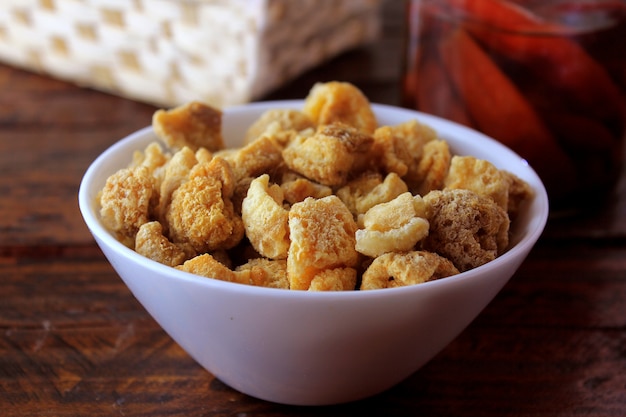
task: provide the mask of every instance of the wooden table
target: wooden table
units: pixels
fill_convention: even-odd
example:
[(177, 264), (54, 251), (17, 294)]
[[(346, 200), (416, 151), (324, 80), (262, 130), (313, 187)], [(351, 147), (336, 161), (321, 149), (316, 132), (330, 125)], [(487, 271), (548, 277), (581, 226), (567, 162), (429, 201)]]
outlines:
[[(150, 123), (153, 107), (4, 66), (0, 66), (0, 416), (168, 416), (335, 416), (358, 415), (418, 416), (626, 416), (626, 175), (613, 201), (595, 216), (559, 224), (552, 222), (524, 265), (480, 316), (433, 360), (397, 387), (373, 398), (341, 406), (310, 408), (278, 405), (251, 398), (230, 389), (194, 362), (146, 313), (103, 257), (82, 221), (77, 204), (77, 188), (88, 163), (116, 140)], [(394, 0), (385, 3), (384, 37), (376, 45), (344, 55), (294, 81), (266, 98), (303, 98), (314, 81), (336, 79), (350, 81), (360, 86), (373, 101), (397, 105), (402, 41), (402, 10)]]

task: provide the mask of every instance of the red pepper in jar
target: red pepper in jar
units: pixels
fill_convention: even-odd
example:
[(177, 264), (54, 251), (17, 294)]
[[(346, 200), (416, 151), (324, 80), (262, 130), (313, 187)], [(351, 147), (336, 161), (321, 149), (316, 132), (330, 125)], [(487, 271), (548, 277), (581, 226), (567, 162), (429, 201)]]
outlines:
[(436, 60), (434, 56), (423, 59), (418, 72), (420, 78), (423, 78), (424, 82), (418, 82), (416, 86), (417, 96), (417, 100), (422, 111), (436, 115), (451, 120), (469, 127), (473, 127), (473, 124), (465, 106), (452, 85), (450, 80), (442, 69), (442, 64)]
[[(626, 137), (626, 0), (413, 0), (409, 3), (411, 36), (408, 46), (406, 77), (413, 85), (405, 84), (404, 98), (411, 107), (453, 119), (464, 109), (473, 126), (509, 146), (529, 161), (542, 177), (556, 211), (576, 212), (577, 208), (598, 206), (614, 187), (623, 166), (623, 147)], [(581, 193), (588, 197), (581, 201)]]
[[(491, 27), (487, 30), (478, 25), (468, 25), (472, 34), (491, 51), (527, 67), (536, 77), (540, 78), (560, 91), (578, 111), (605, 119), (621, 118), (626, 111), (619, 89), (604, 68), (600, 65), (579, 45), (563, 36), (552, 36), (564, 30), (563, 26), (551, 23), (547, 23), (526, 9), (506, 1), (496, 0), (443, 0), (446, 4), (468, 19)], [(501, 29), (494, 32), (493, 28)]]
[(574, 178), (574, 169), (571, 161), (559, 146), (554, 138), (527, 100), (512, 82), (494, 63), (490, 58), (463, 29), (458, 28), (443, 39), (440, 45), (440, 52), (446, 71), (463, 100), (470, 116), (482, 132), (497, 139), (526, 157), (540, 172), (548, 182), (564, 176)]

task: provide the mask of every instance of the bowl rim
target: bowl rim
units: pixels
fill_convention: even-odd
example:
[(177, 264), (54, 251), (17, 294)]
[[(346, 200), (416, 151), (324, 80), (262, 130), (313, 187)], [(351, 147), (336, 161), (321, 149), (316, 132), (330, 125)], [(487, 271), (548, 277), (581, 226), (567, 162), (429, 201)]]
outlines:
[[(527, 231), (516, 244), (508, 249), (494, 260), (475, 268), (446, 278), (409, 286), (368, 290), (314, 292), (279, 289), (228, 282), (201, 276), (170, 267), (139, 254), (116, 239), (99, 221), (91, 191), (97, 175), (111, 155), (135, 142), (146, 140), (146, 136), (154, 133), (150, 125), (133, 132), (112, 144), (93, 160), (85, 172), (79, 186), (78, 197), (79, 209), (88, 228), (98, 244), (102, 244), (119, 253), (133, 263), (140, 264), (151, 272), (215, 289), (259, 295), (307, 300), (356, 298), (363, 299), (388, 294), (410, 293), (452, 284), (458, 281), (476, 280), (488, 270), (513, 262), (520, 256), (528, 253), (542, 234), (548, 219), (549, 210), (547, 192), (541, 180), (528, 162), (509, 148), (493, 139), (473, 129), (439, 117), (417, 111), (385, 104), (370, 103), (375, 113), (388, 112), (415, 119), (424, 124), (442, 126), (457, 132), (478, 138), (515, 158), (528, 170), (527, 174), (532, 179), (534, 194), (533, 201), (527, 204), (535, 205), (537, 212)], [(234, 117), (237, 113), (274, 108), (300, 108), (305, 100), (272, 100), (227, 107), (223, 109), (225, 118)]]

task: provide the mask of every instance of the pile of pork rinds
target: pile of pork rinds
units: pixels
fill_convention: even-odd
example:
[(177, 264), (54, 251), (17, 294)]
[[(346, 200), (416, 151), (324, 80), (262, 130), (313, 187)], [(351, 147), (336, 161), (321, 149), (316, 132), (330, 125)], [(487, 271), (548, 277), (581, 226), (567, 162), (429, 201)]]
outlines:
[(222, 133), (222, 111), (194, 101), (173, 109), (155, 111), (152, 126), (160, 142), (153, 142), (142, 151), (136, 151), (129, 166), (111, 175), (99, 195), (101, 221), (121, 242), (150, 259), (198, 275), (231, 282), (284, 289), (320, 291), (388, 288), (416, 284), (457, 274), (493, 260), (508, 248), (510, 223), (516, 219), (520, 205), (534, 194), (529, 185), (514, 175), (476, 157), (452, 155), (448, 145), (432, 128), (413, 119), (395, 126), (379, 126), (370, 103), (360, 90), (350, 83), (330, 82), (314, 84), (301, 110), (277, 109), (267, 111), (249, 127), (241, 148), (225, 149)]

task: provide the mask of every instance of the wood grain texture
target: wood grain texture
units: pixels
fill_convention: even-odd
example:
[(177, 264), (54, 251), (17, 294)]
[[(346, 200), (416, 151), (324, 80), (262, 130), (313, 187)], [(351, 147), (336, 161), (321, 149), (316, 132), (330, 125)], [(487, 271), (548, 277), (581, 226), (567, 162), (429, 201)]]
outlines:
[(84, 244), (92, 241), (78, 211), (77, 192), (80, 181), (89, 164), (106, 148), (123, 137), (142, 127), (149, 125), (154, 108), (144, 104), (136, 103), (7, 67), (0, 67), (0, 174), (0, 192), (3, 197), (0, 201), (0, 247), (17, 244), (28, 245), (47, 243)]
[[(287, 416), (292, 415), (360, 415), (367, 412), (396, 416), (425, 415), (517, 416), (566, 415), (621, 416), (624, 410), (624, 385), (626, 381), (626, 261), (623, 248), (573, 246), (557, 248), (540, 244), (515, 276), (480, 316), (430, 363), (395, 388), (371, 399), (341, 406), (315, 408), (287, 407), (250, 398), (229, 388), (200, 367), (165, 334), (136, 301), (102, 256), (85, 250), (81, 260), (72, 254), (42, 258), (25, 257), (0, 265), (2, 302), (0, 306), (0, 403), (6, 416), (38, 415), (38, 407), (45, 407), (53, 415), (65, 416), (94, 415), (184, 415), (188, 416), (229, 415)], [(574, 262), (571, 258), (572, 251), (579, 255)]]

